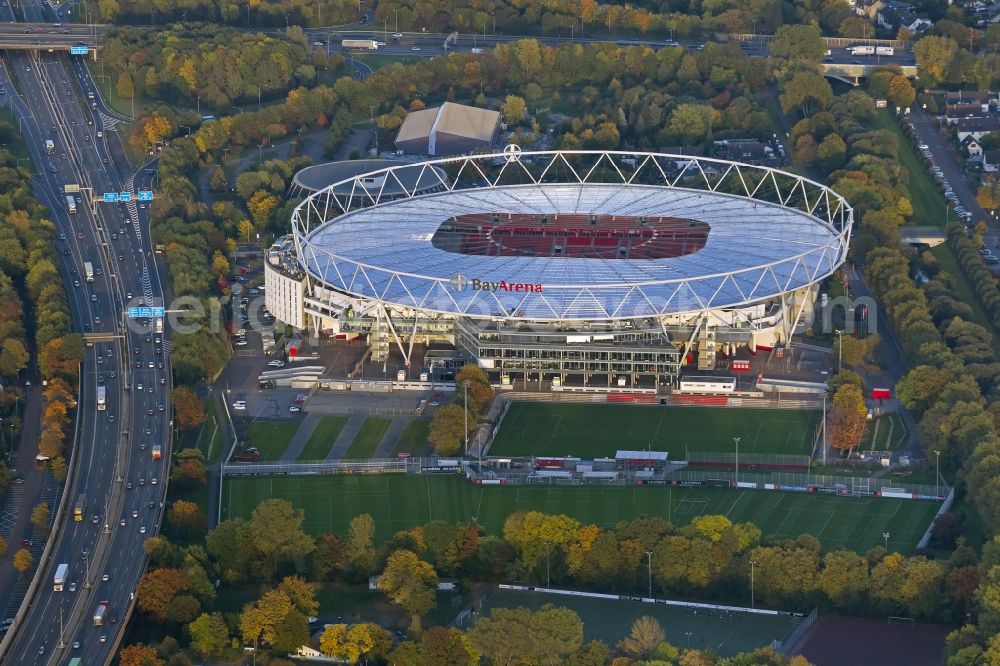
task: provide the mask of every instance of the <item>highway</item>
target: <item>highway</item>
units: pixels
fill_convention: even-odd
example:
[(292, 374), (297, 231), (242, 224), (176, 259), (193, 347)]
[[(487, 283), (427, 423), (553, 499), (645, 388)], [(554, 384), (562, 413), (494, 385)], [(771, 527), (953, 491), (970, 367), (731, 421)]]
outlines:
[[(310, 43), (328, 53), (343, 52), (339, 42), (345, 39), (367, 39), (382, 42), (386, 45), (378, 49), (379, 54), (430, 57), (445, 54), (444, 43), (449, 33), (399, 33), (403, 36), (397, 41), (392, 39), (392, 33), (386, 30), (365, 29), (360, 24), (356, 27), (312, 28), (304, 29)], [(37, 22), (29, 24), (0, 24), (0, 48), (12, 48), (44, 51), (53, 50), (67, 50), (73, 45), (83, 43), (98, 49), (110, 27), (98, 24), (61, 24), (57, 27), (53, 24)], [(462, 33), (448, 46), (450, 50), (467, 52), (474, 48), (490, 49), (498, 44), (533, 38), (547, 45), (556, 46), (568, 43), (603, 43), (614, 41), (621, 45), (645, 45), (660, 49), (667, 44), (663, 39), (621, 39), (602, 37), (593, 38), (516, 35), (485, 35)], [(893, 56), (852, 56), (845, 47), (831, 48), (831, 55), (824, 59), (824, 64), (877, 66), (891, 64), (916, 65), (912, 51), (899, 49)], [(767, 57), (769, 53), (768, 42), (741, 42), (742, 51), (750, 57)], [(282, 29), (260, 29), (233, 27), (237, 30), (270, 34), (284, 33)], [(686, 40), (678, 44), (690, 49), (697, 48), (703, 42)]]
[[(6, 52), (0, 76), (38, 170), (36, 192), (50, 208), (60, 234), (59, 244), (71, 308), (77, 328), (97, 340), (85, 349), (81, 386), (79, 443), (72, 459), (74, 483), (65, 489), (68, 513), (61, 518), (49, 563), (38, 572), (40, 582), (26, 616), (11, 629), (2, 664), (63, 664), (76, 655), (87, 664), (106, 663), (120, 640), (130, 609), (135, 585), (145, 565), (143, 542), (159, 530), (168, 473), (170, 423), (168, 341), (135, 325), (124, 327), (124, 305), (162, 305), (164, 290), (150, 242), (146, 206), (97, 203), (97, 216), (91, 215), (88, 190), (75, 195), (77, 213), (69, 213), (63, 186), (76, 183), (96, 193), (140, 190), (153, 179), (144, 166), (132, 180), (114, 124), (116, 119), (96, 98), (97, 112), (89, 109), (87, 93), (96, 89), (82, 60), (62, 53)], [(58, 563), (68, 563), (70, 572), (63, 592), (53, 591), (53, 575)], [(100, 601), (109, 602), (104, 626), (94, 626), (93, 615)], [(71, 512), (79, 495), (86, 495), (83, 520), (75, 521)], [(97, 386), (107, 389), (107, 410), (96, 409)], [(93, 284), (84, 278), (83, 262), (92, 262), (95, 272)], [(163, 444), (163, 459), (152, 461), (152, 444)], [(52, 155), (44, 150), (47, 138), (56, 144)]]

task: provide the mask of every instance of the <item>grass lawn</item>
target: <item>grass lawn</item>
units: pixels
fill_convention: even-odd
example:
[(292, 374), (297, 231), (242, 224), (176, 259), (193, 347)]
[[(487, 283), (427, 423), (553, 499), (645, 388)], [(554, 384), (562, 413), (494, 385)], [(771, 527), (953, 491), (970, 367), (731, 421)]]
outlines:
[(263, 499), (284, 498), (305, 511), (305, 529), (316, 536), (331, 532), (346, 537), (349, 521), (362, 512), (374, 516), (377, 542), (382, 543), (397, 531), (439, 520), (458, 522), (476, 519), (491, 534), (500, 535), (504, 520), (513, 512), (530, 510), (569, 515), (582, 522), (611, 527), (618, 522), (645, 515), (661, 516), (680, 526), (702, 514), (721, 514), (736, 522), (754, 522), (765, 534), (787, 539), (805, 532), (817, 536), (827, 548), (844, 547), (861, 553), (882, 542), (882, 531), (891, 531), (890, 549), (911, 553), (939, 507), (935, 502), (871, 497), (847, 497), (759, 490), (698, 487), (548, 486), (475, 486), (460, 476), (346, 475), (295, 477), (244, 477), (225, 480), (223, 518), (247, 517)]
[(876, 128), (890, 131), (897, 137), (899, 146), (899, 160), (910, 176), (908, 187), (914, 213), (910, 220), (914, 225), (925, 226), (944, 227), (946, 218), (946, 207), (945, 200), (938, 190), (930, 173), (919, 158), (915, 148), (904, 134), (898, 123), (891, 113), (884, 109), (876, 112), (875, 123)]
[(666, 640), (674, 646), (710, 649), (723, 657), (769, 645), (775, 639), (783, 641), (789, 636), (797, 620), (789, 615), (761, 615), (746, 613), (713, 614), (684, 607), (648, 604), (636, 601), (600, 599), (511, 590), (497, 590), (486, 599), (481, 612), (487, 613), (494, 608), (515, 608), (521, 606), (536, 610), (546, 603), (574, 610), (583, 622), (585, 640), (600, 640), (612, 645), (628, 635), (635, 620), (645, 614), (658, 619), (666, 634)]
[(391, 419), (373, 418), (366, 418), (343, 458), (350, 459), (367, 459), (372, 457), (377, 447), (391, 423)]
[(204, 453), (207, 464), (211, 465), (218, 460), (225, 445), (223, 441), (223, 423), (218, 411), (218, 400), (209, 400), (210, 407), (206, 412), (206, 417), (196, 446)]
[(297, 459), (305, 461), (324, 460), (329, 452), (340, 433), (348, 421), (348, 417), (340, 416), (327, 416), (322, 418), (299, 455)]
[(275, 421), (255, 421), (250, 425), (245, 436), (248, 447), (255, 447), (259, 449), (261, 456), (261, 461), (277, 461), (287, 448), (290, 441), (299, 426), (299, 422)]
[(410, 65), (427, 59), (421, 56), (382, 55), (362, 54), (354, 54), (353, 59), (363, 63), (375, 70), (397, 63), (404, 65)]
[(403, 431), (393, 450), (393, 455), (402, 452), (407, 452), (416, 457), (424, 456), (432, 454), (432, 448), (427, 439), (428, 431), (430, 422), (425, 420), (411, 420), (406, 426)]
[(995, 355), (1000, 355), (1000, 336), (992, 323), (991, 319), (986, 313), (977, 295), (969, 283), (965, 274), (947, 243), (943, 243), (929, 250), (938, 260), (942, 271), (948, 272), (953, 278), (953, 288), (959, 297), (959, 300), (972, 308), (976, 322), (990, 331), (993, 336), (992, 348)]
[(734, 448), (733, 436), (740, 436), (740, 454), (763, 453), (806, 455), (811, 452), (819, 412), (809, 411), (688, 407), (658, 407), (622, 405), (567, 404), (515, 402), (511, 406), (489, 451), (491, 455), (612, 457), (618, 449), (668, 451), (671, 459), (686, 460), (686, 451), (708, 451), (731, 452)]

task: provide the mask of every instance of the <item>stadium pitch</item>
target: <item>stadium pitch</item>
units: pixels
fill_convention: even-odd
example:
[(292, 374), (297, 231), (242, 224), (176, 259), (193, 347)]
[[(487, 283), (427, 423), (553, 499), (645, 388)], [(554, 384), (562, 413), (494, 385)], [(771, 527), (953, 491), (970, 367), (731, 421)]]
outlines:
[(670, 460), (684, 460), (688, 451), (734, 452), (734, 437), (740, 437), (740, 455), (759, 453), (810, 455), (820, 413), (812, 411), (735, 408), (669, 407), (564, 403), (513, 402), (489, 451), (491, 455), (528, 456), (574, 456), (582, 458), (613, 457), (617, 450), (648, 450), (669, 452)]
[(661, 516), (679, 526), (702, 514), (723, 514), (734, 522), (754, 522), (768, 537), (791, 538), (806, 533), (814, 535), (828, 548), (845, 548), (861, 553), (883, 542), (883, 532), (890, 532), (889, 550), (911, 553), (933, 518), (938, 506), (937, 502), (871, 497), (848, 497), (760, 490), (697, 487), (611, 486), (477, 486), (458, 475), (383, 475), (240, 477), (225, 480), (223, 518), (247, 517), (262, 500), (282, 497), (305, 511), (305, 530), (316, 536), (329, 532), (345, 537), (350, 519), (361, 513), (370, 513), (375, 521), (377, 542), (387, 540), (393, 533), (435, 520), (454, 522), (478, 521), (491, 534), (500, 535), (505, 517), (514, 512), (531, 510), (572, 516), (583, 523), (606, 527), (641, 516)]
[(785, 641), (801, 618), (785, 615), (760, 615), (747, 613), (714, 611), (631, 601), (592, 598), (510, 590), (497, 590), (486, 599), (480, 611), (484, 615), (494, 608), (510, 608), (523, 607), (537, 609), (546, 604), (569, 608), (578, 614), (583, 622), (585, 640), (597, 639), (613, 645), (628, 635), (635, 620), (644, 615), (652, 616), (659, 621), (666, 634), (667, 641), (677, 647), (688, 647), (712, 650), (723, 657), (771, 644), (775, 640)]

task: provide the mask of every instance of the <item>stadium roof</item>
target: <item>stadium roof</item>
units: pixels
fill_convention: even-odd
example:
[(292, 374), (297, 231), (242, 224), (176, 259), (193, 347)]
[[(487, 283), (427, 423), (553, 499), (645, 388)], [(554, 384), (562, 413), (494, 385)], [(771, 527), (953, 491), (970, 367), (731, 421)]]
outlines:
[[(350, 195), (354, 189), (361, 187), (377, 192), (381, 191), (383, 196), (392, 197), (402, 194), (436, 188), (441, 185), (441, 179), (446, 177), (442, 170), (436, 172), (416, 166), (406, 166), (397, 161), (372, 159), (374, 160), (351, 160), (330, 162), (307, 167), (296, 172), (292, 184), (311, 192), (319, 191), (336, 183), (341, 183), (335, 190), (338, 195)], [(353, 178), (372, 172), (377, 172), (392, 167), (401, 167), (393, 170), (394, 178), (375, 178), (366, 182)]]
[(396, 138), (396, 142), (424, 139), (437, 132), (488, 142), (492, 139), (493, 133), (499, 118), (499, 113), (495, 111), (457, 104), (446, 101), (441, 107), (409, 112), (401, 126)]
[[(310, 228), (302, 225), (304, 212), (327, 210), (320, 194), (301, 205), (295, 217), (295, 235), (303, 268), (332, 288), (354, 296), (403, 307), (481, 318), (504, 317), (531, 320), (592, 320), (625, 319), (693, 312), (758, 302), (813, 284), (833, 272), (844, 261), (850, 229), (850, 208), (825, 187), (817, 198), (808, 192), (808, 210), (743, 196), (667, 185), (586, 182), (497, 185), (495, 180), (490, 186), (441, 192), (359, 208), (347, 205), (348, 212)], [(709, 230), (701, 248), (662, 258), (629, 258), (543, 255), (465, 254), (461, 249), (442, 249), (433, 242), (442, 225), (466, 215), (499, 215), (577, 215), (635, 219), (660, 216), (707, 224)], [(773, 171), (707, 159), (717, 167), (756, 169), (774, 178)], [(778, 193), (786, 201), (809, 180), (798, 179), (788, 194)], [(434, 165), (472, 157), (424, 163)]]

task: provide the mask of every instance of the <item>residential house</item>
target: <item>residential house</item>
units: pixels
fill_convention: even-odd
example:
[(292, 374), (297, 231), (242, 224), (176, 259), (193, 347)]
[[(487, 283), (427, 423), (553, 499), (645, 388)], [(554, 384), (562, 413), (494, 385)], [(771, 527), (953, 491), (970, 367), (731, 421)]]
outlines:
[(898, 30), (900, 22), (899, 16), (894, 7), (889, 6), (885, 6), (878, 9), (875, 19), (876, 24), (880, 27), (886, 30), (894, 33)]
[(982, 152), (982, 163), (983, 171), (989, 173), (994, 173), (1000, 170), (1000, 149), (990, 149)]
[(983, 152), (981, 145), (977, 139), (970, 135), (963, 140), (960, 144), (960, 147), (965, 155), (970, 158), (978, 158), (982, 156)]
[(988, 104), (985, 110), (982, 104), (972, 103), (946, 104), (945, 111), (945, 119), (950, 125), (962, 118), (977, 117), (981, 117), (988, 112)]
[(947, 92), (945, 98), (946, 105), (973, 104), (979, 104), (983, 113), (988, 113), (991, 103), (996, 103), (998, 100), (998, 95), (988, 91), (955, 91), (951, 92)]
[(928, 19), (918, 16), (910, 11), (899, 16), (899, 28), (905, 28), (915, 35), (922, 32), (927, 29), (933, 27), (933, 22)]
[(722, 158), (755, 165), (779, 166), (783, 163), (782, 156), (770, 146), (755, 139), (727, 139), (714, 142), (716, 155)]
[(985, 135), (991, 132), (1000, 131), (1000, 117), (992, 116), (994, 117), (979, 117), (959, 119), (956, 123), (957, 136), (959, 143), (963, 142), (967, 137), (971, 136), (979, 140)]
[(854, 0), (853, 5), (855, 13), (859, 16), (864, 17), (870, 20), (875, 20), (879, 10), (886, 6), (885, 0)]

